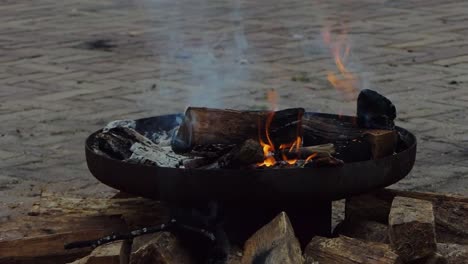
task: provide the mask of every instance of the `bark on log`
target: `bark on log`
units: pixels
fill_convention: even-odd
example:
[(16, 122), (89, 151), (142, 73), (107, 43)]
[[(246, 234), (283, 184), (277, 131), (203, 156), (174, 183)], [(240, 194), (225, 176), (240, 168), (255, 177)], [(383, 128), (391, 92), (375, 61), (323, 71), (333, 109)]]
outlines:
[[(259, 133), (264, 136), (265, 132), (265, 125), (273, 112), (261, 111), (240, 111), (193, 107), (189, 107), (185, 113), (185, 117), (176, 134), (173, 140), (172, 145), (174, 152), (181, 154), (189, 152), (195, 146), (200, 145), (223, 144), (239, 144), (248, 139), (258, 139)], [(302, 119), (304, 109), (300, 108), (295, 108), (274, 112), (271, 122), (270, 130), (274, 139), (274, 131), (279, 128), (298, 121)], [(289, 141), (277, 143), (287, 143), (293, 141), (297, 135), (297, 124), (286, 130), (280, 132), (287, 137)]]
[(435, 223), (432, 202), (412, 198), (402, 197), (395, 197), (393, 201), (389, 217), (389, 238), (392, 246), (402, 259), (403, 261), (407, 262), (430, 256), (436, 254)]
[(437, 238), (438, 242), (445, 243), (468, 244), (468, 198), (466, 197), (448, 194), (444, 194), (425, 192), (413, 192), (389, 189), (384, 189), (371, 193), (353, 197), (346, 200), (345, 212), (347, 220), (355, 218), (376, 221), (384, 224), (388, 224), (388, 217), (390, 210), (391, 204), (395, 196), (410, 197), (429, 201), (433, 204)]
[[(337, 153), (336, 157), (347, 162), (367, 160), (371, 158), (378, 158), (392, 154), (398, 143), (397, 132), (392, 130), (380, 130), (361, 128), (352, 122), (336, 119), (332, 119), (314, 115), (306, 115), (303, 119), (303, 129), (304, 145), (316, 145), (330, 143), (334, 143)], [(395, 138), (391, 137), (395, 134)]]
[(401, 262), (397, 254), (393, 251), (389, 245), (378, 243), (364, 241), (343, 236), (335, 238), (314, 237), (305, 249), (305, 263), (308, 264), (320, 263), (327, 264), (337, 263), (346, 264), (355, 264), (359, 263), (366, 264), (401, 263)]
[(135, 238), (132, 247), (132, 251), (130, 259), (130, 264), (150, 264), (154, 263), (163, 264), (177, 264), (181, 263), (188, 264), (195, 263), (187, 250), (175, 236), (168, 232), (159, 232), (161, 233), (151, 234)]
[(300, 244), (294, 234), (294, 231), (288, 218), (286, 213), (282, 212), (269, 223), (260, 229), (247, 240), (244, 245), (244, 254), (241, 263), (244, 264), (258, 263), (273, 264), (279, 263), (290, 264), (299, 264), (304, 262), (301, 251)]
[(313, 146), (300, 147), (299, 149), (295, 148), (293, 150), (289, 149), (284, 149), (280, 151), (279, 151), (281, 155), (284, 155), (290, 159), (306, 159), (313, 154), (317, 154), (317, 157), (329, 157), (333, 154), (335, 154), (335, 148), (333, 144), (329, 143), (330, 144), (324, 144)]

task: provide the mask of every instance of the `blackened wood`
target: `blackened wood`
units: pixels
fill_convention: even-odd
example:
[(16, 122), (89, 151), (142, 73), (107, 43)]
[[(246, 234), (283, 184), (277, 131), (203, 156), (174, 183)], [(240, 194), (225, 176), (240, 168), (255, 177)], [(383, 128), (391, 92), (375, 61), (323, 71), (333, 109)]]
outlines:
[(193, 169), (208, 165), (214, 162), (215, 160), (212, 158), (193, 158), (191, 159), (186, 159), (181, 162), (184, 169)]
[(306, 248), (304, 254), (306, 264), (325, 263), (358, 264), (356, 263), (368, 264), (401, 263), (401, 261), (396, 253), (391, 249), (389, 245), (372, 242), (367, 242), (357, 239), (350, 238), (345, 236), (341, 236), (337, 238), (326, 238), (317, 236), (313, 238)]
[(412, 261), (436, 254), (436, 243), (435, 222), (432, 202), (428, 201), (405, 197), (396, 196), (393, 201), (389, 216), (389, 239), (392, 246), (402, 259), (406, 262)]
[(344, 163), (342, 160), (329, 156), (331, 157), (320, 157), (309, 162), (305, 164), (305, 167), (310, 168), (323, 168), (340, 167), (344, 165)]
[(313, 115), (304, 117), (302, 121), (303, 133), (303, 140), (305, 146), (333, 143), (336, 151), (335, 157), (336, 157), (346, 162), (351, 162), (367, 160), (371, 159), (371, 147), (367, 140), (365, 140), (365, 129), (362, 129), (352, 122), (346, 120), (334, 119)]
[(257, 141), (252, 139), (248, 139), (242, 144), (233, 148), (231, 151), (221, 157), (211, 164), (200, 167), (206, 169), (234, 168), (241, 168), (250, 165), (254, 165), (263, 161), (264, 159), (263, 151), (261, 145)]
[(161, 147), (131, 128), (123, 127), (115, 127), (100, 133), (96, 137), (96, 148), (100, 151), (115, 159), (124, 160), (129, 162), (156, 166), (163, 167), (175, 167), (183, 157), (173, 153), (170, 147)]
[(394, 120), (396, 117), (396, 109), (392, 102), (387, 98), (373, 90), (365, 89), (360, 92), (358, 97), (357, 104), (357, 111), (358, 123), (360, 127), (382, 129), (393, 129), (395, 125)]
[[(192, 148), (198, 145), (223, 144), (238, 144), (243, 142), (247, 139), (258, 139), (259, 133), (265, 135), (265, 126), (272, 113), (274, 113), (271, 122), (270, 130), (276, 130), (279, 128), (298, 121), (302, 119), (304, 109), (300, 108), (289, 109), (273, 112), (263, 111), (242, 111), (223, 109), (218, 109), (194, 107), (190, 107), (186, 110), (184, 119), (172, 142), (172, 147), (175, 153), (186, 153), (192, 150)], [(297, 135), (297, 130), (296, 126), (292, 126), (289, 130), (281, 132), (287, 134), (291, 137), (287, 142), (294, 140)]]
[(285, 156), (290, 159), (306, 159), (310, 156), (314, 154), (318, 157), (329, 157), (333, 154), (335, 154), (335, 149), (334, 145), (330, 143), (331, 144), (324, 144), (320, 145), (303, 147), (291, 149), (284, 149), (279, 151), (280, 154)]

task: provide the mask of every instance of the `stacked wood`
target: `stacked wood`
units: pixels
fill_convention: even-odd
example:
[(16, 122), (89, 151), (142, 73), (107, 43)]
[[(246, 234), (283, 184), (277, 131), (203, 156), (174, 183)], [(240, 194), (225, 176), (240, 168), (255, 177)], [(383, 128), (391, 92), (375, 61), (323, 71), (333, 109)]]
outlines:
[(34, 216), (26, 215), (8, 222), (0, 223), (0, 234), (2, 238), (0, 242), (0, 263), (33, 263), (37, 264), (48, 263), (67, 263), (90, 254), (92, 249), (88, 248), (65, 250), (64, 245), (71, 242), (86, 240), (94, 240), (113, 233), (127, 232), (128, 230), (143, 226), (160, 224), (168, 221), (167, 217), (168, 212), (159, 202), (140, 198), (119, 198), (115, 199), (103, 198), (86, 198), (66, 197), (59, 194), (43, 193), (39, 201), (34, 207)]
[(305, 263), (308, 264), (321, 263), (325, 264), (332, 263), (353, 264), (360, 263), (364, 264), (401, 263), (401, 262), (397, 254), (393, 251), (389, 245), (378, 243), (364, 241), (344, 236), (341, 236), (337, 238), (314, 237), (307, 246), (304, 253), (305, 257)]
[(367, 194), (352, 197), (346, 200), (345, 213), (347, 219), (362, 219), (380, 222), (384, 224), (388, 224), (388, 218), (392, 202), (396, 196), (413, 198), (432, 202), (434, 213), (437, 242), (444, 243), (468, 244), (468, 198), (460, 196), (447, 194), (441, 194), (426, 192), (414, 192), (386, 189)]
[(269, 223), (260, 229), (247, 240), (244, 245), (244, 251), (241, 263), (244, 264), (258, 263), (273, 264), (277, 263), (292, 264), (299, 264), (304, 262), (301, 251), (300, 244), (295, 235), (289, 219), (286, 213), (282, 212)]
[(403, 260), (407, 262), (412, 261), (433, 255), (436, 253), (435, 223), (432, 203), (428, 201), (404, 197), (395, 197), (393, 201), (389, 216), (389, 238), (392, 246)]
[[(239, 144), (248, 139), (258, 139), (260, 134), (265, 134), (266, 130), (265, 125), (270, 122), (270, 130), (274, 131), (289, 124), (300, 121), (304, 112), (302, 108), (287, 109), (275, 112), (263, 111), (241, 111), (225, 109), (217, 109), (194, 107), (190, 107), (186, 110), (184, 119), (172, 143), (172, 147), (175, 152), (181, 154), (189, 152), (196, 146), (202, 145), (221, 144)], [(297, 137), (297, 124), (282, 132), (282, 136), (286, 137), (282, 143), (291, 142)], [(274, 132), (272, 132), (274, 138)]]

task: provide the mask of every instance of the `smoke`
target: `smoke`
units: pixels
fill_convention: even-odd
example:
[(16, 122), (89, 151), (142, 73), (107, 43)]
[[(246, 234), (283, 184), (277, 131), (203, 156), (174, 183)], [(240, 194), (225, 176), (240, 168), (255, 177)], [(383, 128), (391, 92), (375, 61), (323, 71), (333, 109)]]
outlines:
[[(156, 1), (146, 0), (145, 6), (155, 8), (164, 4), (169, 11), (163, 19), (159, 19), (164, 25), (164, 30), (154, 33), (156, 39), (162, 39), (155, 51), (159, 56), (159, 79), (164, 82), (166, 76), (177, 75), (181, 78), (176, 81), (186, 85), (177, 104), (182, 107), (187, 106), (223, 107), (229, 104), (230, 96), (234, 96), (232, 91), (237, 91), (239, 82), (249, 79), (250, 73), (245, 66), (250, 62), (245, 58), (249, 45), (245, 35), (244, 20), (242, 14), (240, 1), (231, 1), (224, 18), (233, 23), (229, 31), (222, 28), (216, 28), (216, 21), (208, 21), (207, 18), (213, 17), (214, 10), (208, 8), (212, 2), (205, 0), (173, 3), (162, 1)], [(164, 92), (164, 86), (159, 89)]]

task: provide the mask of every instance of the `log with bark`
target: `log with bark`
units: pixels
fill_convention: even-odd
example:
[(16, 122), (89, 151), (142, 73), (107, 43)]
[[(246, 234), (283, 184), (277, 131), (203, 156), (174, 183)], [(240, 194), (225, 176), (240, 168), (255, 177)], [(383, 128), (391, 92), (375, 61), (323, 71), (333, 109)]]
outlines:
[(354, 122), (346, 120), (337, 119), (333, 119), (311, 114), (313, 115), (305, 115), (302, 121), (304, 146), (334, 143), (336, 150), (336, 157), (346, 162), (361, 161), (371, 159), (378, 159), (393, 154), (399, 143), (398, 134), (396, 130), (371, 129), (358, 127)]
[(389, 245), (372, 242), (368, 242), (344, 236), (341, 236), (337, 238), (314, 237), (307, 246), (304, 253), (305, 257), (305, 264), (324, 263), (331, 263), (354, 264), (360, 263), (365, 264), (398, 263), (402, 263), (398, 255), (393, 251)]
[[(239, 144), (248, 139), (258, 139), (259, 135), (264, 137), (266, 129), (265, 127), (269, 122), (272, 138), (276, 138), (275, 130), (293, 123), (300, 121), (304, 112), (302, 108), (287, 109), (275, 112), (263, 111), (245, 111), (229, 110), (194, 107), (190, 107), (186, 110), (184, 119), (173, 139), (172, 144), (172, 149), (177, 153), (182, 154), (190, 152), (195, 146), (217, 144)], [(280, 131), (285, 138), (283, 142), (275, 142), (278, 143), (288, 143), (294, 140), (298, 134), (297, 124), (285, 130)]]

